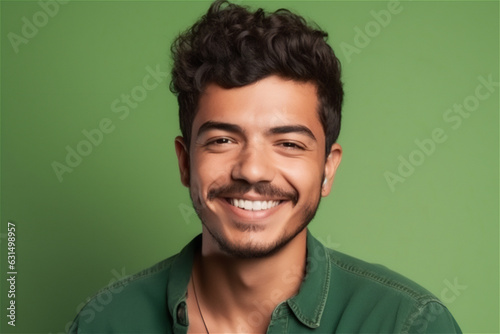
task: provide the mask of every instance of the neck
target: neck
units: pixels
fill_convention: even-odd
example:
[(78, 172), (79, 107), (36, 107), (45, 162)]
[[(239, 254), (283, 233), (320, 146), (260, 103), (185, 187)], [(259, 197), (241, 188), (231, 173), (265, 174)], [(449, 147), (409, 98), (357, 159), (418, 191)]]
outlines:
[(265, 332), (270, 321), (272, 312), (278, 304), (297, 294), (305, 272), (306, 260), (306, 243), (307, 231), (306, 228), (279, 251), (268, 257), (252, 259), (243, 259), (230, 256), (213, 247), (213, 240), (206, 240), (212, 236), (207, 232), (203, 232), (203, 241), (201, 255), (195, 263), (195, 275), (197, 276), (198, 292), (205, 306), (203, 312), (209, 328), (213, 328), (215, 323), (220, 328), (216, 331), (225, 332)]

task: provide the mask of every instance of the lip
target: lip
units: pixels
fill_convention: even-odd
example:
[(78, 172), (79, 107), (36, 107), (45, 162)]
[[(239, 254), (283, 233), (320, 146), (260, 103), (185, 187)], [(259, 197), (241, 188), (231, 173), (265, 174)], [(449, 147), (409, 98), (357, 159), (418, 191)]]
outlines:
[[(280, 200), (280, 203), (274, 207), (270, 209), (263, 210), (257, 211), (247, 210), (241, 209), (243, 208), (236, 207), (230, 204), (227, 198), (218, 198), (217, 201), (219, 201), (222, 205), (225, 208), (240, 221), (242, 220), (252, 222), (259, 223), (260, 220), (264, 220), (272, 215), (277, 211), (283, 207), (288, 201), (286, 200)], [(246, 197), (243, 198), (247, 199)]]
[(224, 198), (234, 198), (252, 201), (281, 201), (288, 200), (288, 198), (274, 197), (267, 198), (263, 198), (263, 195), (261, 195), (252, 191), (242, 194), (236, 194), (230, 193), (220, 194), (219, 197)]

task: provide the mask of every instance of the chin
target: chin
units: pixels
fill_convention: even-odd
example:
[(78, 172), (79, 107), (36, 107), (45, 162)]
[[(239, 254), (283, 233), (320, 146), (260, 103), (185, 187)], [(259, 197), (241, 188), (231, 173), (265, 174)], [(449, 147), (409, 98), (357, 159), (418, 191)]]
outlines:
[[(220, 250), (224, 253), (235, 258), (250, 259), (264, 258), (274, 255), (288, 244), (301, 232), (305, 229), (309, 222), (308, 221), (297, 227), (293, 232), (284, 233), (280, 236), (275, 237), (274, 240), (265, 241), (258, 237), (258, 230), (261, 229), (261, 225), (251, 225), (245, 224), (246, 231), (238, 230), (237, 234), (242, 235), (242, 241), (234, 241), (224, 235), (213, 230), (204, 224), (206, 229), (217, 243)], [(262, 231), (262, 235), (266, 232)], [(244, 234), (252, 234), (252, 236), (248, 235)]]

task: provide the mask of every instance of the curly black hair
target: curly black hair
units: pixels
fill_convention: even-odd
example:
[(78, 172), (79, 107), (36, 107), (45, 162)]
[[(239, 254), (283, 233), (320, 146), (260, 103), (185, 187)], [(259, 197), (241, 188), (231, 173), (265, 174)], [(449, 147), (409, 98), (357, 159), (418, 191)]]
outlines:
[(213, 2), (206, 14), (190, 28), (177, 37), (171, 47), (173, 60), (172, 77), (170, 90), (178, 97), (180, 129), (189, 150), (193, 120), (196, 114), (199, 98), (207, 84), (214, 83), (224, 88), (242, 87), (272, 75), (303, 82), (311, 82), (316, 85), (319, 103), (319, 114), (326, 138), (326, 154), (328, 155), (332, 144), (336, 142), (340, 129), (343, 93), (340, 64), (332, 49), (327, 43), (328, 34), (318, 28), (308, 25), (304, 18), (282, 8), (269, 14), (261, 8), (253, 12), (245, 7), (220, 0)]

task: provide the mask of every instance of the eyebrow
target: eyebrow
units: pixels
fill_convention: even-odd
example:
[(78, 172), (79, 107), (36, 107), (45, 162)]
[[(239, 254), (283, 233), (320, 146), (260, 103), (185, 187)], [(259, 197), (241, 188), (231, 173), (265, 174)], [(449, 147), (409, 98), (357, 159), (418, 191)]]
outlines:
[(301, 125), (289, 125), (285, 126), (281, 126), (272, 128), (267, 132), (274, 135), (275, 134), (300, 133), (309, 137), (315, 141), (317, 141), (317, 140), (311, 130), (305, 126)]
[[(234, 133), (239, 134), (243, 134), (246, 132), (239, 126), (234, 124), (221, 122), (208, 121), (203, 123), (198, 130), (197, 137), (201, 136), (204, 133), (211, 130), (220, 130)], [(284, 134), (291, 133), (297, 133), (302, 134), (307, 136), (317, 142), (317, 140), (311, 130), (305, 126), (301, 125), (287, 125), (285, 126), (280, 126), (269, 129), (267, 132), (270, 135)]]
[(234, 124), (221, 122), (208, 121), (204, 123), (203, 123), (198, 130), (197, 137), (201, 136), (204, 133), (211, 130), (220, 130), (239, 134), (243, 134), (244, 133), (243, 129), (239, 126)]

